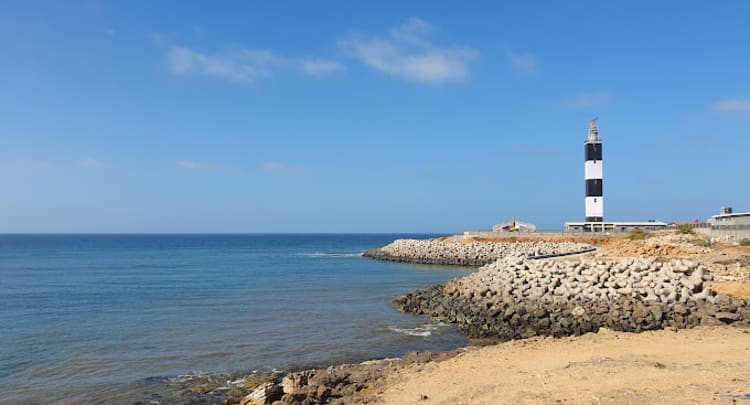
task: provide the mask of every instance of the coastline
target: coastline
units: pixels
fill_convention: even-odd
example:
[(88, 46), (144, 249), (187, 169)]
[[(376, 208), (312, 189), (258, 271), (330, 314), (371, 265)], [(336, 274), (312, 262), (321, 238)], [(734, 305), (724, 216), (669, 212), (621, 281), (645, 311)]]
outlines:
[[(191, 386), (225, 387), (255, 369), (295, 370), (390, 357), (399, 357), (411, 351), (448, 351), (467, 344), (456, 328), (395, 311), (390, 299), (421, 287), (468, 274), (471, 269), (428, 266), (411, 266), (361, 259), (361, 253), (399, 238), (428, 238), (442, 235), (401, 234), (335, 235), (129, 236), (65, 236), (3, 237), (4, 257), (0, 270), (7, 285), (1, 313), (5, 326), (6, 343), (0, 351), (0, 391), (4, 393), (2, 403), (26, 404), (131, 403), (134, 399), (160, 400), (150, 394), (162, 394), (162, 403), (181, 403), (178, 395), (170, 402), (158, 383), (169, 378), (180, 391), (180, 380), (192, 379)], [(429, 332), (428, 338), (411, 334)], [(42, 290), (58, 293), (34, 294)]]
[[(476, 370), (478, 358), (497, 355), (506, 347), (540, 346), (552, 353), (560, 347), (579, 355), (591, 352), (590, 346), (603, 339), (602, 334), (612, 334), (605, 339), (632, 340), (631, 354), (640, 353), (644, 339), (659, 339), (668, 342), (687, 335), (696, 349), (710, 352), (712, 343), (729, 336), (743, 344), (749, 340), (742, 340), (750, 324), (750, 306), (744, 297), (736, 298), (710, 289), (727, 276), (712, 264), (705, 264), (693, 255), (691, 260), (663, 257), (634, 259), (632, 251), (618, 258), (616, 249), (606, 248), (593, 259), (582, 257), (554, 260), (530, 260), (522, 255), (496, 260), (468, 276), (452, 280), (444, 285), (428, 287), (395, 299), (394, 304), (402, 311), (458, 324), (461, 332), (476, 343), (494, 343), (491, 347), (468, 346), (448, 353), (411, 353), (401, 358), (368, 361), (266, 376), (264, 382), (246, 396), (223, 397), (222, 402), (249, 405), (270, 404), (441, 403), (439, 390), (410, 397), (393, 396), (398, 387), (409, 386), (418, 391), (441, 376), (435, 372), (446, 366), (451, 374), (465, 368)], [(534, 290), (533, 282), (556, 270), (560, 278), (576, 284), (556, 283), (559, 299), (545, 299), (545, 294), (554, 296), (554, 290)], [(655, 246), (674, 245), (671, 249), (680, 257), (691, 251), (699, 256), (711, 251), (680, 246), (680, 242), (661, 241)], [(675, 294), (662, 290), (652, 297), (653, 285), (674, 283)], [(615, 293), (592, 299), (597, 292), (592, 290), (599, 283)], [(740, 380), (722, 386), (729, 394), (740, 389)], [(469, 398), (475, 397), (472, 386), (457, 389)], [(643, 279), (644, 285), (633, 285), (633, 276), (640, 281), (644, 274), (661, 275)], [(485, 285), (487, 274), (504, 275), (505, 281), (492, 279)], [(575, 397), (573, 403), (589, 403), (596, 395), (590, 398)], [(647, 392), (635, 392), (631, 398), (651, 398)], [(544, 394), (553, 399), (565, 394), (561, 391)], [(611, 273), (613, 280), (602, 280), (603, 273)], [(476, 403), (492, 403), (478, 395)], [(640, 249), (651, 249), (647, 244), (636, 242)], [(513, 287), (493, 290), (492, 285)], [(629, 369), (626, 361), (618, 373)], [(588, 286), (583, 279), (575, 274), (588, 276)], [(514, 244), (522, 250), (527, 250), (525, 244)], [(426, 378), (427, 382), (408, 385)], [(750, 350), (750, 346), (735, 349)], [(508, 399), (499, 402), (518, 402)]]

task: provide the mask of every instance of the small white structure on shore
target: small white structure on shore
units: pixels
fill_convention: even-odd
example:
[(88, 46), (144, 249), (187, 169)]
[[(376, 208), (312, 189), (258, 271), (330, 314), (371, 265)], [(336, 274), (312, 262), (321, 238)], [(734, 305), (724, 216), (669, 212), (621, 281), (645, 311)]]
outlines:
[(516, 232), (535, 232), (537, 227), (533, 224), (520, 221), (514, 219), (511, 221), (494, 225), (492, 229), (493, 233)]

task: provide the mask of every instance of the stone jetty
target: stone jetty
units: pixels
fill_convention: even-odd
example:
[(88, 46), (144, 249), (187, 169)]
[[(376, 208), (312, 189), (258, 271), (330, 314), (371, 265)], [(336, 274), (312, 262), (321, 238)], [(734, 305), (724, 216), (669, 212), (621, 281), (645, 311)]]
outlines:
[(698, 262), (684, 259), (661, 260), (654, 258), (632, 258), (617, 260), (529, 260), (524, 257), (507, 257), (482, 268), (468, 276), (407, 294), (393, 301), (400, 310), (420, 315), (424, 314), (449, 322), (457, 323), (461, 331), (471, 338), (517, 339), (539, 335), (554, 336), (579, 335), (605, 327), (613, 330), (633, 332), (665, 328), (679, 329), (702, 325), (728, 324), (733, 323), (750, 324), (750, 302), (712, 293), (705, 283), (712, 278), (704, 265)]
[(524, 256), (532, 258), (549, 257), (589, 252), (596, 250), (590, 245), (581, 243), (563, 242), (558, 243), (541, 241), (525, 243), (504, 242), (488, 243), (481, 243), (446, 241), (436, 239), (424, 240), (400, 239), (382, 248), (366, 251), (363, 256), (379, 260), (425, 264), (470, 266), (477, 267), (486, 265), (508, 256)]

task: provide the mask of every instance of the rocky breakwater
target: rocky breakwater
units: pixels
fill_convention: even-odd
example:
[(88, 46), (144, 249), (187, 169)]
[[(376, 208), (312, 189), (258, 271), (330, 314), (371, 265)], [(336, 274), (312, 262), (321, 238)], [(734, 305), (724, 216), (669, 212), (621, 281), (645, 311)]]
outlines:
[(703, 264), (691, 260), (674, 259), (666, 262), (651, 258), (570, 261), (532, 260), (519, 257), (504, 259), (482, 268), (467, 277), (451, 280), (445, 285), (439, 285), (413, 292), (393, 301), (401, 311), (417, 314), (424, 314), (449, 322), (458, 323), (460, 330), (471, 338), (517, 339), (539, 335), (556, 336), (577, 335), (598, 330), (603, 327), (620, 331), (636, 332), (669, 327), (675, 329), (704, 325), (739, 323), (746, 325), (750, 324), (750, 302), (714, 294), (706, 284), (712, 277)]
[(461, 242), (443, 241), (434, 239), (426, 240), (400, 239), (382, 248), (367, 251), (363, 256), (379, 260), (426, 264), (473, 266), (483, 266), (508, 256), (547, 257), (594, 251), (593, 247), (587, 244), (567, 242), (556, 243), (540, 241), (523, 243), (503, 242)]

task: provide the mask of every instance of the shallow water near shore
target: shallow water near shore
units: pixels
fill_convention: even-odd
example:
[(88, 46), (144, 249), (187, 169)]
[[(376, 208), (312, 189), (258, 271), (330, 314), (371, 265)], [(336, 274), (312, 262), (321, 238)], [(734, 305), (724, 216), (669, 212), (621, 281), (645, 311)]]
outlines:
[(291, 368), (402, 355), (408, 351), (449, 350), (467, 343), (452, 327), (397, 312), (390, 300), (409, 291), (468, 274), (468, 270), (456, 267), (420, 266), (369, 260), (359, 255), (366, 250), (388, 244), (396, 238), (426, 238), (438, 235), (324, 235), (0, 235), (0, 376), (1, 401), (92, 402), (115, 398), (127, 400), (140, 393), (149, 377), (251, 370), (267, 368)]

